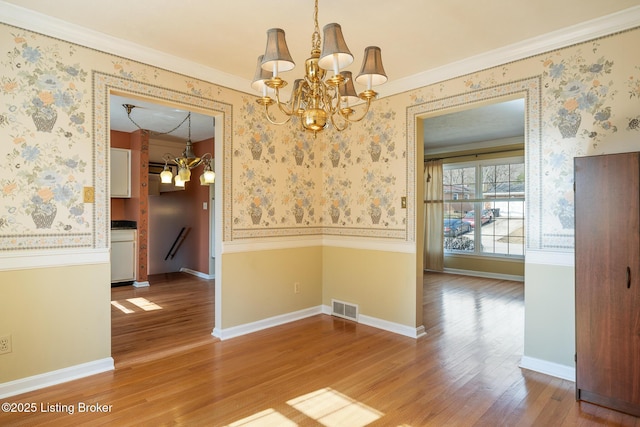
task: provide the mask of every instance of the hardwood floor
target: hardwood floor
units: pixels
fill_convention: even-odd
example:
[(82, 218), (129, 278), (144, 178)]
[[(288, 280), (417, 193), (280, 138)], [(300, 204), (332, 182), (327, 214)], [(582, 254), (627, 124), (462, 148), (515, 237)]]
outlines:
[[(178, 274), (152, 278), (150, 289), (113, 288), (113, 299), (132, 314), (113, 306), (113, 353), (117, 370), (9, 398), (3, 401), (38, 404), (36, 414), (0, 414), (0, 425), (97, 425), (138, 426), (177, 425), (200, 426), (413, 426), (640, 426), (640, 419), (575, 400), (574, 383), (518, 368), (523, 348), (523, 287), (521, 283), (430, 273), (425, 275), (424, 320), (427, 336), (416, 340), (323, 314), (222, 342), (210, 336), (213, 323), (213, 282)], [(79, 412), (82, 403), (107, 405), (107, 413)], [(56, 405), (60, 408), (74, 408), (74, 413), (40, 411), (40, 405)], [(134, 298), (140, 306), (157, 309), (146, 311), (129, 301)]]

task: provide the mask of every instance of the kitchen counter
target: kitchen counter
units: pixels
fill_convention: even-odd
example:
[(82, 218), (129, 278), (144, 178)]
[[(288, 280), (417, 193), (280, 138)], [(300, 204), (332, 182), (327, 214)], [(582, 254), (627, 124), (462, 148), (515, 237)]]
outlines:
[(128, 220), (112, 220), (111, 223), (111, 229), (114, 230), (133, 230), (137, 229), (137, 223), (136, 221)]

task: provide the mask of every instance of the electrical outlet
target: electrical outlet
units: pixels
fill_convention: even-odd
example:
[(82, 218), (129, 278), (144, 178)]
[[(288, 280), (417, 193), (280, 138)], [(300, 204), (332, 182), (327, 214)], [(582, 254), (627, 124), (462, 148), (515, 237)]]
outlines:
[(12, 336), (9, 335), (5, 336), (0, 336), (0, 354), (2, 354), (11, 353), (12, 349), (11, 342), (11, 337)]
[(300, 293), (300, 282), (295, 282), (294, 285), (294, 293)]

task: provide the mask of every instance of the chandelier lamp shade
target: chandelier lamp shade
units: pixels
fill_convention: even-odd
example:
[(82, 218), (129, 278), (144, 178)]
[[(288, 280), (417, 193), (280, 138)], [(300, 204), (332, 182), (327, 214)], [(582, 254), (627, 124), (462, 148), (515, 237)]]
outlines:
[[(267, 30), (267, 43), (264, 55), (259, 56), (252, 85), (253, 89), (262, 93), (261, 97), (257, 99), (258, 104), (264, 106), (266, 118), (273, 124), (284, 124), (295, 116), (299, 118), (302, 128), (315, 134), (325, 129), (330, 122), (337, 131), (345, 130), (351, 122), (358, 122), (366, 116), (374, 99), (379, 95), (372, 88), (388, 81), (382, 62), (381, 49), (376, 46), (370, 46), (365, 49), (364, 57), (360, 72), (355, 78), (355, 82), (366, 87), (361, 93), (356, 93), (351, 72), (343, 70), (353, 62), (354, 58), (346, 44), (339, 24), (331, 23), (324, 26), (323, 31), (324, 42), (321, 49), (321, 39), (318, 24), (318, 0), (315, 0), (311, 55), (305, 62), (305, 77), (293, 81), (290, 100), (282, 100), (280, 91), (288, 84), (279, 74), (292, 70), (295, 65), (287, 46), (284, 29), (276, 28)], [(286, 118), (279, 122), (269, 109), (274, 105)], [(355, 103), (364, 103), (362, 110), (356, 117), (356, 111), (352, 108)]]
[[(202, 157), (198, 157), (193, 150), (193, 144), (191, 140), (191, 113), (189, 112), (183, 121), (173, 129), (167, 132), (152, 132), (157, 135), (166, 134), (176, 131), (186, 120), (188, 123), (188, 137), (185, 148), (181, 155), (176, 157), (170, 153), (164, 154), (162, 158), (165, 162), (163, 171), (160, 174), (161, 183), (166, 184), (173, 184), (178, 187), (184, 187), (186, 182), (190, 181), (191, 175), (191, 170), (203, 164), (203, 172), (200, 177), (200, 184), (205, 185), (214, 184), (215, 180), (215, 174), (212, 167), (213, 158), (210, 153), (205, 153)], [(144, 129), (131, 118), (131, 113), (135, 106), (128, 104), (123, 104), (128, 116), (129, 120), (140, 129)], [(171, 168), (169, 166), (170, 162), (177, 165), (177, 173), (174, 178)]]

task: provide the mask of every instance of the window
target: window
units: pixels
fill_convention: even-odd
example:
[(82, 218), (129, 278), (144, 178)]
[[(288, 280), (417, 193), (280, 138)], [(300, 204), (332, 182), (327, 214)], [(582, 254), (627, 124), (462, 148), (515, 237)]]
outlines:
[(445, 164), (443, 170), (444, 210), (444, 252), (467, 254), (514, 257), (523, 257), (525, 237), (524, 227), (525, 209), (525, 170), (523, 157), (464, 163)]

